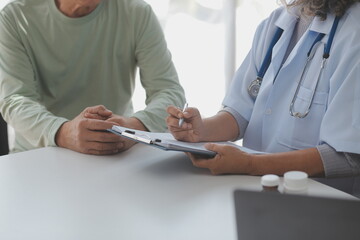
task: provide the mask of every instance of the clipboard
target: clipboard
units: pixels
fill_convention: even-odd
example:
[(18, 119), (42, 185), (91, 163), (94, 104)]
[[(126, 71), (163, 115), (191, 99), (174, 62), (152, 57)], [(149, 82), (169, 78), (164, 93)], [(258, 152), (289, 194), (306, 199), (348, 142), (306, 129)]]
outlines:
[[(111, 129), (108, 129), (108, 131), (120, 136), (130, 139), (134, 141), (154, 147), (167, 151), (172, 151), (187, 152), (202, 156), (206, 158), (211, 158), (215, 157), (217, 153), (209, 150), (205, 148), (205, 144), (209, 142), (200, 142), (194, 143), (179, 141), (174, 138), (170, 133), (159, 133), (142, 131), (123, 127), (114, 125)], [(231, 142), (212, 142), (222, 144), (231, 145), (238, 148), (243, 151), (254, 154), (264, 154), (261, 152), (255, 151), (235, 144)]]
[(188, 152), (210, 158), (214, 157), (217, 153), (209, 150), (204, 147), (205, 143), (193, 143), (178, 141), (169, 133), (158, 133), (142, 131), (129, 128), (122, 127), (113, 125), (112, 129), (107, 130), (115, 134), (132, 140), (141, 143), (154, 147), (156, 147), (166, 151), (173, 151)]

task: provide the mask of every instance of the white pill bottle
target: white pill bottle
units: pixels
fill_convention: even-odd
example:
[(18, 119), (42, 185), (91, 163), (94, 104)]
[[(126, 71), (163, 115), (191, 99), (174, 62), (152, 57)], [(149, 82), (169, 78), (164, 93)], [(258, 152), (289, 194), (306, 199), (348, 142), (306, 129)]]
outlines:
[(308, 192), (308, 174), (304, 172), (298, 171), (289, 171), (291, 172), (286, 172), (284, 175), (284, 185), (283, 183), (284, 190), (283, 190), (285, 194), (297, 194), (306, 195)]

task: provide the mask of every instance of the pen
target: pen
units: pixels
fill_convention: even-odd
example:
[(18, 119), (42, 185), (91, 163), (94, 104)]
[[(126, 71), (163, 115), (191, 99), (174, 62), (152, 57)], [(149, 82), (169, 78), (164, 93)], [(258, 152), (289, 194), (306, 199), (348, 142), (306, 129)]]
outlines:
[[(181, 127), (184, 121), (184, 118), (180, 118), (179, 123), (179, 127)], [(182, 112), (184, 112), (188, 106), (188, 102), (187, 104), (186, 102), (183, 108)]]

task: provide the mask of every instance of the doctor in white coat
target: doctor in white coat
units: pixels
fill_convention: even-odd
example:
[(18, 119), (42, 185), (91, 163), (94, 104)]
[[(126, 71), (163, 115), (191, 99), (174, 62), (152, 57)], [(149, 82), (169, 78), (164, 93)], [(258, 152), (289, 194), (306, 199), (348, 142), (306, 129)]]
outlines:
[[(207, 148), (218, 153), (213, 159), (200, 159), (193, 155), (189, 154), (195, 166), (207, 168), (214, 174), (234, 173), (256, 175), (260, 175), (272, 173), (281, 175), (290, 170), (299, 170), (307, 172), (311, 176), (352, 176), (360, 174), (360, 21), (360, 0), (324, 0), (320, 1), (310, 0), (295, 0), (278, 9), (259, 25), (254, 38), (252, 48), (247, 57), (238, 70), (223, 103), (224, 108), (215, 116), (203, 119), (196, 108), (187, 108), (184, 113), (178, 108), (171, 106), (168, 109), (169, 116), (167, 120), (168, 127), (176, 139), (190, 142), (209, 141), (224, 141), (242, 139), (244, 146), (252, 149), (269, 153), (264, 155), (250, 155), (234, 147), (208, 143)], [(184, 123), (179, 127), (179, 118), (184, 118)]]

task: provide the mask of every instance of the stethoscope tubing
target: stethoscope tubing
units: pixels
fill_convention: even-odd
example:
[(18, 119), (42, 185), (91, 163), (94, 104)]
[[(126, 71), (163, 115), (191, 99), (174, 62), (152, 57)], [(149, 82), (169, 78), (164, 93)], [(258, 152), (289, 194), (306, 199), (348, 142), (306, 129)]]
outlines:
[[(322, 40), (325, 35), (324, 33), (319, 33), (309, 50), (307, 54), (307, 58), (305, 66), (303, 70), (299, 81), (290, 105), (289, 111), (291, 116), (299, 118), (305, 118), (309, 114), (319, 82), (321, 78), (323, 70), (325, 66), (326, 62), (330, 55), (330, 52), (338, 24), (340, 20), (340, 17), (336, 17), (330, 31), (328, 40), (324, 48), (322, 63), (321, 62), (320, 70), (314, 90), (312, 91), (312, 95), (309, 103), (307, 106), (307, 110), (303, 113), (298, 112), (294, 110), (296, 98), (297, 98), (300, 87), (302, 83), (310, 62), (311, 62), (315, 52), (313, 50), (315, 46)], [(261, 66), (256, 79), (252, 81), (248, 88), (248, 93), (254, 98), (256, 98), (264, 76), (271, 62), (272, 54), (273, 49), (276, 44), (282, 35), (283, 29), (278, 27), (271, 42)], [(252, 90), (256, 88), (256, 91)]]

